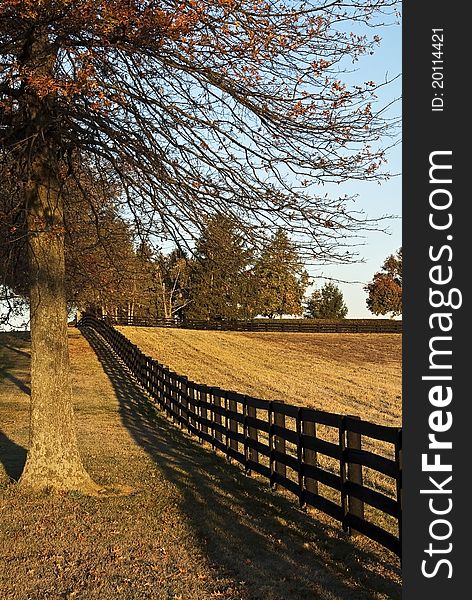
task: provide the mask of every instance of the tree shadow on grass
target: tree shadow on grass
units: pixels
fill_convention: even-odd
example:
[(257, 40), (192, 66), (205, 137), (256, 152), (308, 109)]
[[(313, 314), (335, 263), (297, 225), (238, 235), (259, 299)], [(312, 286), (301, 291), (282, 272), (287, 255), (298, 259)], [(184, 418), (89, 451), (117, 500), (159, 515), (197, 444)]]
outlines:
[[(29, 386), (25, 382), (28, 378), (30, 363), (30, 353), (22, 349), (29, 341), (29, 334), (25, 332), (1, 332), (0, 337), (0, 381), (11, 382), (24, 394), (30, 395), (31, 391)], [(3, 483), (9, 480), (18, 480), (23, 470), (27, 452), (24, 447), (14, 442), (4, 431), (0, 430), (0, 479)], [(7, 401), (2, 410), (2, 415), (9, 417), (11, 408)], [(19, 407), (15, 403), (15, 410)], [(5, 473), (8, 478), (5, 480)]]
[(2, 378), (6, 379), (10, 381), (20, 389), (24, 394), (30, 395), (31, 391), (30, 387), (25, 384), (22, 380), (15, 376), (4, 368), (5, 367), (0, 366), (0, 379)]
[[(28, 358), (30, 358), (30, 352), (25, 351), (15, 347), (8, 344), (4, 344), (4, 347), (9, 350), (22, 355)], [(19, 340), (20, 339), (24, 341), (28, 341), (26, 338), (17, 336)]]
[(183, 500), (181, 506), (202, 543), (210, 560), (239, 582), (246, 582), (250, 599), (347, 599), (351, 600), (372, 598), (379, 592), (390, 598), (400, 598), (400, 586), (383, 574), (390, 570), (398, 575), (399, 568), (388, 565), (377, 570), (379, 555), (361, 548), (339, 532), (339, 526), (319, 521), (298, 509), (297, 505), (282, 494), (271, 492), (266, 482), (248, 477), (237, 467), (228, 463), (225, 458), (203, 447), (158, 413), (151, 401), (103, 339), (93, 330), (85, 327), (82, 332), (94, 350), (113, 386), (119, 402), (122, 421), (137, 443), (151, 456), (166, 478), (177, 487)]
[[(29, 373), (31, 356), (29, 350), (26, 345), (29, 341), (29, 334), (25, 332), (0, 332), (0, 381), (3, 379), (11, 381), (19, 390), (28, 395), (32, 394), (30, 388), (20, 377), (25, 376)], [(12, 371), (14, 371), (21, 376), (19, 377), (15, 376)]]
[(4, 432), (0, 431), (0, 463), (3, 467), (3, 469), (7, 476), (12, 480), (18, 481), (25, 465), (27, 452), (25, 448), (17, 444), (7, 437)]

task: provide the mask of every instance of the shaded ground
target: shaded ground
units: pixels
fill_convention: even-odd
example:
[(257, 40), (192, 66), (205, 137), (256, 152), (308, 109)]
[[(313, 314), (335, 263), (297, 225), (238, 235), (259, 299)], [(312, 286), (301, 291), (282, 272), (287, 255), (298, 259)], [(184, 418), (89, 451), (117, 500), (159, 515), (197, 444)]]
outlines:
[[(53, 599), (66, 598), (89, 599), (142, 598), (167, 599), (238, 598), (241, 585), (223, 574), (221, 568), (212, 565), (180, 506), (182, 499), (178, 489), (162, 475), (151, 458), (138, 446), (122, 424), (118, 400), (93, 351), (76, 331), (71, 337), (71, 347), (79, 438), (86, 465), (96, 480), (104, 484), (118, 482), (134, 486), (137, 492), (131, 497), (93, 499), (76, 495), (22, 495), (12, 485), (0, 491), (0, 596), (2, 600)], [(27, 342), (10, 337), (0, 353), (2, 369), (0, 373), (0, 460), (8, 474), (15, 479), (24, 465), (28, 431), (28, 398), (24, 392), (28, 383), (29, 352)]]
[(268, 399), (281, 399), (290, 403), (343, 414), (353, 414), (380, 424), (401, 426), (401, 380), (402, 336), (398, 334), (348, 334), (222, 332), (216, 331), (132, 327), (118, 327), (122, 332), (145, 352), (177, 372), (195, 381)]
[[(199, 445), (154, 411), (146, 402), (141, 390), (95, 332), (87, 335), (99, 358), (76, 331), (70, 334), (79, 439), (87, 467), (98, 482), (130, 484), (138, 491), (131, 497), (93, 499), (72, 495), (21, 496), (13, 485), (0, 492), (0, 597), (5, 599), (80, 598), (180, 598), (184, 600), (215, 598), (240, 599), (359, 599), (400, 597), (398, 560), (368, 540), (346, 538), (326, 517), (307, 515), (282, 494), (271, 492), (260, 480), (246, 477), (237, 467)], [(28, 341), (8, 337), (2, 351), (4, 367), (0, 374), (0, 420), (3, 436), (0, 440), (0, 459), (12, 477), (20, 472), (27, 440)]]

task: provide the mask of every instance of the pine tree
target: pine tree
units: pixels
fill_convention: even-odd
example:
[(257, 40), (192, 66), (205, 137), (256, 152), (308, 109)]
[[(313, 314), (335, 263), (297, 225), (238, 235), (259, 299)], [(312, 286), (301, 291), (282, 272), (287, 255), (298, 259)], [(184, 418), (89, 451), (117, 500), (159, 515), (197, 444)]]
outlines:
[(280, 228), (264, 247), (254, 269), (255, 279), (257, 286), (257, 313), (272, 318), (277, 315), (281, 317), (285, 315), (301, 315), (303, 310), (302, 302), (308, 282), (308, 275), (295, 246), (290, 240), (286, 232)]
[(182, 312), (189, 303), (188, 292), (190, 269), (190, 262), (185, 252), (178, 248), (176, 248), (167, 255), (161, 253), (156, 262), (156, 276), (158, 287), (159, 302), (162, 307), (162, 316), (168, 319), (182, 316)]
[(201, 236), (196, 242), (195, 257), (191, 270), (189, 285), (189, 304), (185, 314), (187, 318), (200, 319), (238, 319), (245, 315), (247, 285), (252, 256), (252, 252), (244, 242), (235, 220), (223, 215), (218, 215), (208, 221)]

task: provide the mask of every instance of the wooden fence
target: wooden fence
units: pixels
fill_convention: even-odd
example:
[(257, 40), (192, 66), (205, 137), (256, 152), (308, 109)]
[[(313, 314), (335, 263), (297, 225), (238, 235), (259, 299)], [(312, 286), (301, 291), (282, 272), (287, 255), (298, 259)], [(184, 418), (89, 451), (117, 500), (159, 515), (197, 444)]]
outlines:
[[(272, 488), (280, 486), (297, 496), (301, 507), (308, 505), (320, 510), (340, 522), (344, 531), (361, 533), (401, 556), (402, 428), (378, 425), (357, 418), (257, 398), (235, 392), (196, 383), (174, 372), (143, 353), (122, 334), (105, 321), (86, 314), (77, 325), (95, 329), (108, 343), (155, 402), (175, 423), (225, 455), (241, 464), (248, 475), (253, 471), (268, 479)], [(378, 473), (391, 484), (379, 490), (365, 483), (364, 469)], [(379, 440), (388, 446), (390, 457), (363, 449), (363, 440)], [(393, 526), (381, 526), (365, 513), (376, 512), (389, 518)]]
[(336, 321), (327, 320), (293, 319), (282, 320), (274, 319), (238, 320), (230, 321), (223, 320), (219, 321), (195, 320), (178, 321), (173, 319), (155, 319), (139, 317), (119, 318), (107, 316), (106, 320), (115, 325), (124, 325), (154, 327), (175, 327), (188, 329), (236, 331), (269, 332), (331, 333), (402, 333), (402, 321), (385, 319), (348, 319)]

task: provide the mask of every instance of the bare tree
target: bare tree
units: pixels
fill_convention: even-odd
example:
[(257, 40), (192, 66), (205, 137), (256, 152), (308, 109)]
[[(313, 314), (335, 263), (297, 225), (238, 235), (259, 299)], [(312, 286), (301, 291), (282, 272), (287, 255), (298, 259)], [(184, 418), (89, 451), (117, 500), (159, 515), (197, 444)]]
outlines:
[(391, 125), (374, 108), (376, 86), (372, 81), (346, 85), (342, 71), (362, 55), (372, 52), (379, 39), (358, 33), (393, 18), (396, 0), (314, 0), (287, 2), (280, 0), (196, 0), (184, 3), (171, 0), (4, 0), (0, 2), (0, 118), (2, 158), (17, 186), (20, 215), (26, 227), (29, 262), (28, 270), (32, 339), (32, 383), (31, 442), (21, 484), (27, 487), (75, 488), (93, 493), (97, 488), (82, 467), (73, 428), (67, 342), (64, 249), (66, 184), (82, 164), (92, 165), (97, 172), (113, 173), (139, 232), (161, 235), (186, 243), (206, 217), (218, 212), (238, 220), (249, 239), (255, 241), (262, 230), (284, 228), (319, 259), (347, 261), (350, 238), (377, 224), (349, 211), (348, 198), (331, 198), (313, 192), (323, 182), (379, 178), (384, 155), (378, 144)]

